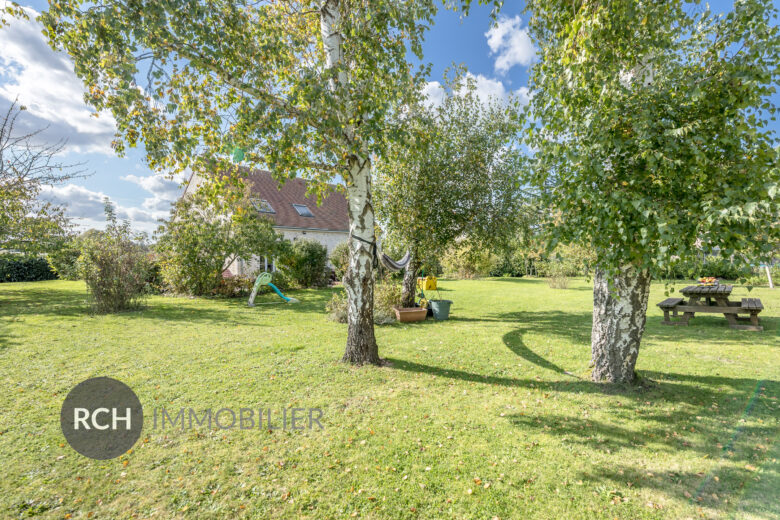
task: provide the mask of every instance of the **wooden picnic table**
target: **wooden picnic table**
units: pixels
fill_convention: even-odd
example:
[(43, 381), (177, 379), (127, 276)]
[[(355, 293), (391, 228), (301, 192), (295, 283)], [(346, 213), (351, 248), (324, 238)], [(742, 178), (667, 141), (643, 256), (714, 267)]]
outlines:
[[(729, 297), (733, 289), (733, 285), (692, 285), (682, 289), (681, 293), (688, 298), (687, 302), (682, 298), (669, 298), (658, 304), (664, 312), (664, 324), (688, 326), (690, 320), (698, 312), (723, 314), (732, 329), (762, 331), (763, 327), (759, 324), (758, 315), (763, 309), (761, 301), (756, 298), (742, 298), (740, 302), (730, 301)], [(748, 314), (748, 317), (740, 317), (739, 314)], [(679, 316), (679, 312), (684, 313)]]

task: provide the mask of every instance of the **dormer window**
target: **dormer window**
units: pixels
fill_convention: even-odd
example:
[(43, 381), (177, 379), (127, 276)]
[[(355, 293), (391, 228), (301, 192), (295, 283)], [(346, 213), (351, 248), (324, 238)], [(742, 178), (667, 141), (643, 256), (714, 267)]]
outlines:
[(302, 204), (292, 204), (292, 205), (296, 210), (299, 215), (303, 217), (314, 217), (313, 213), (312, 213), (306, 205)]
[(253, 206), (258, 212), (263, 213), (275, 214), (276, 212), (267, 200), (257, 198), (253, 198), (249, 200)]

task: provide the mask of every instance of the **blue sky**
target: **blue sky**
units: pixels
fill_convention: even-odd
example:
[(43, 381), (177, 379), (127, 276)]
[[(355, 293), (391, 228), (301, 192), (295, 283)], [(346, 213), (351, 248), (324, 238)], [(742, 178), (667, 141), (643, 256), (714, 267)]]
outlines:
[[(80, 82), (72, 72), (72, 65), (66, 56), (56, 54), (47, 47), (35, 23), (12, 21), (11, 28), (0, 29), (0, 108), (3, 112), (15, 96), (29, 108), (23, 122), (32, 129), (49, 125), (47, 137), (53, 140), (66, 137), (70, 146), (65, 160), (84, 163), (93, 175), (47, 191), (46, 196), (69, 206), (69, 213), (80, 227), (102, 227), (102, 198), (107, 195), (118, 207), (120, 216), (130, 219), (138, 230), (151, 231), (156, 227), (156, 219), (165, 216), (172, 200), (179, 195), (178, 183), (156, 175), (144, 164), (142, 150), (129, 150), (124, 158), (117, 158), (110, 149), (114, 126), (110, 117), (93, 118), (82, 100)], [(431, 82), (441, 80), (445, 70), (454, 63), (464, 64), (476, 78), (479, 90), (485, 95), (503, 96), (510, 92), (527, 95), (528, 68), (533, 59), (534, 50), (525, 32), (527, 18), (522, 13), (522, 2), (509, 0), (503, 8), (498, 26), (491, 28), (490, 8), (474, 5), (469, 16), (462, 19), (459, 13), (442, 10), (427, 35), (425, 46), (425, 61), (432, 64)], [(709, 2), (714, 12), (725, 11), (733, 4), (727, 0)], [(47, 7), (47, 1), (18, 2), (39, 12)], [(429, 90), (434, 96), (436, 88)]]

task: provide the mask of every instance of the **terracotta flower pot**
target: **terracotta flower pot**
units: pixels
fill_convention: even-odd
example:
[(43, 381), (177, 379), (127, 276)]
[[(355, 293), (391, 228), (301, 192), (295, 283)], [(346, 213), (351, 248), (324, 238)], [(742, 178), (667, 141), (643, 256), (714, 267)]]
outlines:
[(407, 322), (412, 322), (421, 321), (425, 320), (428, 313), (428, 309), (416, 307), (406, 308), (395, 307), (394, 309), (396, 314), (397, 320), (402, 323)]

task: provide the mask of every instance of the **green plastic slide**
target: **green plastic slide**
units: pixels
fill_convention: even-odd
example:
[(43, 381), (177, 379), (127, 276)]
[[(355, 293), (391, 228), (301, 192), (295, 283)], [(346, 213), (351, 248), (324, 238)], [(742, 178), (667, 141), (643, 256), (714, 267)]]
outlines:
[(257, 278), (248, 302), (248, 307), (254, 307), (254, 301), (260, 286), (267, 285), (281, 298), (287, 303), (300, 303), (296, 298), (286, 297), (271, 281), (272, 277), (271, 273), (263, 272)]

